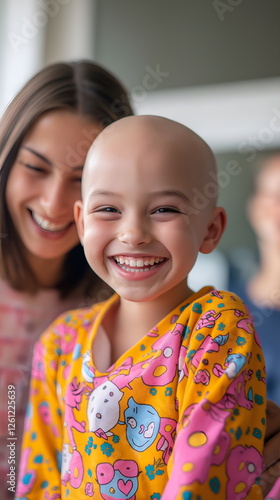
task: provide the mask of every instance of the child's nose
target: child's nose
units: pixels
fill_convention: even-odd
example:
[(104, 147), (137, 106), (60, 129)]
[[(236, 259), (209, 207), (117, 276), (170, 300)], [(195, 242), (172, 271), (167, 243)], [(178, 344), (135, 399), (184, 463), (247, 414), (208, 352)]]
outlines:
[(148, 243), (151, 241), (151, 234), (146, 220), (143, 220), (138, 217), (134, 217), (124, 221), (120, 229), (119, 236), (120, 241), (130, 246), (136, 246)]

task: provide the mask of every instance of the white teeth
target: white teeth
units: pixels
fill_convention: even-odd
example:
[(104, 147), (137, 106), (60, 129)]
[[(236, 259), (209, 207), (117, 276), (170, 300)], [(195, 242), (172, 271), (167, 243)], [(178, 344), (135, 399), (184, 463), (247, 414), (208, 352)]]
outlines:
[[(164, 258), (155, 257), (147, 258), (141, 259), (143, 258), (135, 259), (122, 256), (119, 256), (114, 258), (116, 262), (120, 265), (124, 267), (125, 270), (130, 270), (134, 272), (138, 272), (145, 271), (149, 270), (151, 266), (155, 266), (153, 265), (160, 263), (164, 261)], [(143, 269), (139, 269), (144, 267), (145, 266), (150, 266), (150, 267)]]
[(59, 231), (65, 229), (68, 225), (69, 224), (63, 225), (63, 226), (52, 223), (39, 215), (32, 212), (32, 216), (36, 223), (43, 229), (49, 231)]

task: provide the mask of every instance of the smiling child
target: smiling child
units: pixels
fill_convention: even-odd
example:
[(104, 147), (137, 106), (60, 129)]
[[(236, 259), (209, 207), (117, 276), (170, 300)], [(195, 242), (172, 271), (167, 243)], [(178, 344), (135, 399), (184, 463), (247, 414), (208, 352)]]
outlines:
[[(109, 126), (97, 137), (88, 154), (82, 179), (82, 201), (76, 201), (74, 211), (79, 235), (90, 267), (116, 292), (109, 300), (85, 310), (73, 310), (61, 316), (49, 327), (35, 347), (29, 413), (26, 425), (17, 498), (33, 500), (40, 498), (78, 498), (142, 500), (152, 499), (171, 500), (196, 498), (224, 500), (262, 499), (259, 477), (263, 468), (262, 456), (265, 430), (266, 397), (264, 359), (248, 310), (236, 295), (207, 286), (195, 293), (189, 288), (187, 279), (199, 252), (210, 253), (218, 244), (226, 224), (225, 210), (217, 205), (216, 165), (213, 153), (205, 142), (191, 130), (173, 121), (153, 116), (126, 117)], [(209, 196), (203, 208), (196, 206), (197, 193), (206, 193), (206, 185)]]

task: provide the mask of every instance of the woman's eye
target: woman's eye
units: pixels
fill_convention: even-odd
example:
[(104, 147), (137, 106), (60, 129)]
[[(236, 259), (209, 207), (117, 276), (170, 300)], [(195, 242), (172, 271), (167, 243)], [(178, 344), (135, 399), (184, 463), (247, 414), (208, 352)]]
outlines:
[(45, 169), (44, 168), (29, 164), (30, 163), (22, 163), (23, 166), (30, 170), (41, 173), (45, 173)]

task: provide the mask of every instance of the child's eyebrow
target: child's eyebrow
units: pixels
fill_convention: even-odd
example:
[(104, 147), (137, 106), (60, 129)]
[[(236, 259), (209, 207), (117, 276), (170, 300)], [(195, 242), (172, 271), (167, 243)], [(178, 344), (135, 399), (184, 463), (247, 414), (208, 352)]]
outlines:
[(95, 198), (101, 196), (101, 197), (103, 196), (108, 198), (108, 197), (112, 199), (113, 198), (118, 198), (118, 195), (115, 193), (111, 191), (99, 189), (97, 189), (90, 192), (88, 198), (88, 203), (93, 203), (95, 202)]
[(162, 191), (159, 191), (153, 192), (153, 196), (160, 197), (160, 196), (173, 197), (178, 197), (182, 199), (184, 201), (190, 202), (190, 198), (184, 193), (178, 190), (166, 190)]
[[(166, 190), (162, 191), (154, 191), (151, 193), (153, 197), (159, 198), (160, 197), (176, 197), (181, 199), (185, 202), (190, 203), (191, 201), (189, 197), (182, 192), (178, 190)], [(118, 194), (114, 192), (106, 190), (98, 189), (91, 192), (89, 198), (90, 199), (96, 196), (103, 196), (118, 197)]]
[(88, 198), (92, 198), (92, 197), (101, 195), (102, 196), (117, 196), (117, 193), (115, 193), (111, 191), (98, 189), (99, 190), (95, 190), (90, 193), (90, 197)]

